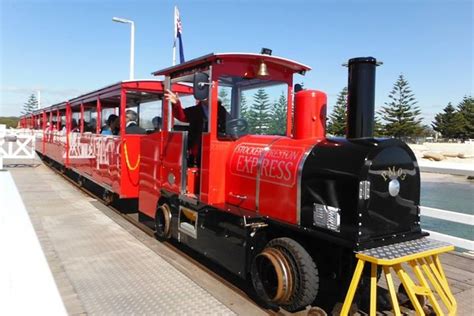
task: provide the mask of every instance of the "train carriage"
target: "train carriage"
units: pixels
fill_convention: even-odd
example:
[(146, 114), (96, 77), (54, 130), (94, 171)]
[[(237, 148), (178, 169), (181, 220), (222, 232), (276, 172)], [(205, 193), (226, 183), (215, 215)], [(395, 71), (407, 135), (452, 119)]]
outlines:
[[(115, 197), (124, 199), (138, 198), (138, 174), (140, 159), (140, 139), (143, 135), (126, 133), (126, 111), (130, 110), (137, 112), (140, 124), (140, 113), (148, 111), (150, 115), (159, 115), (163, 93), (163, 82), (156, 80), (135, 80), (120, 82), (80, 96), (59, 104), (43, 109), (43, 137), (37, 141), (37, 152), (60, 165), (62, 169), (70, 169), (78, 176), (77, 180), (82, 183), (87, 179), (104, 188), (104, 197), (110, 200)], [(116, 114), (120, 119), (120, 128), (115, 135), (102, 135), (101, 131), (109, 114)], [(185, 95), (191, 93), (191, 88), (184, 86), (174, 86), (173, 89)], [(150, 117), (147, 121), (142, 118), (141, 123), (147, 128), (148, 132), (154, 132)]]

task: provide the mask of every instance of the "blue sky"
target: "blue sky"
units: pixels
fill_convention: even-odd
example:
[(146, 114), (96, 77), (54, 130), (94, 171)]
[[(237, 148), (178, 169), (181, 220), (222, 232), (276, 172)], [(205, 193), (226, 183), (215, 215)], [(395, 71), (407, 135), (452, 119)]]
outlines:
[(471, 1), (354, 1), (168, 1), (18, 0), (0, 0), (0, 115), (17, 115), (30, 94), (40, 88), (43, 105), (49, 105), (127, 78), (129, 55), (129, 26), (112, 22), (111, 17), (116, 16), (132, 19), (136, 24), (135, 78), (151, 78), (151, 72), (172, 65), (173, 6), (178, 5), (182, 16), (185, 59), (190, 59), (212, 52), (259, 52), (261, 47), (272, 47), (274, 55), (293, 59), (311, 66), (313, 70), (303, 77), (296, 78), (296, 82), (303, 81), (306, 87), (324, 91), (328, 94), (330, 110), (337, 94), (347, 83), (347, 71), (340, 65), (350, 58), (360, 56), (373, 56), (385, 63), (377, 72), (376, 106), (380, 108), (387, 99), (387, 95), (399, 74), (404, 74), (416, 96), (427, 124), (449, 101), (456, 104), (466, 95), (473, 95), (473, 5)]

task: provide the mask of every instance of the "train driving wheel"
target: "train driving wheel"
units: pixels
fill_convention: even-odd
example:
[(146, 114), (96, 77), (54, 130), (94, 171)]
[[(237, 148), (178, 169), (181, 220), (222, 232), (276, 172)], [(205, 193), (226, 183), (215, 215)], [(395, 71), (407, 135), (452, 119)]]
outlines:
[(170, 207), (167, 203), (163, 203), (165, 204), (160, 205), (157, 210), (155, 216), (155, 237), (159, 240), (163, 241), (168, 240), (171, 236), (171, 222), (172, 216)]
[(251, 276), (253, 285), (256, 292), (260, 299), (270, 306), (277, 305), (290, 312), (297, 311), (303, 309), (314, 301), (318, 292), (319, 284), (318, 269), (312, 258), (304, 248), (299, 243), (292, 239), (288, 238), (278, 238), (270, 241), (264, 249), (254, 258), (251, 268)]

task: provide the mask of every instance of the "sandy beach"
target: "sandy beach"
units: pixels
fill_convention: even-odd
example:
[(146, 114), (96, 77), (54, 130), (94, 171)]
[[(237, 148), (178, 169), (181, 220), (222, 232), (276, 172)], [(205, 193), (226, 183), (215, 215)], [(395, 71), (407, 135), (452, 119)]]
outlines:
[(474, 165), (474, 144), (458, 143), (424, 143), (422, 144), (409, 144), (410, 147), (414, 152), (416, 156), (419, 161), (425, 160), (429, 160), (434, 161), (434, 159), (430, 159), (425, 156), (437, 156), (441, 155), (442, 160), (438, 161), (440, 164), (445, 163), (469, 164)]

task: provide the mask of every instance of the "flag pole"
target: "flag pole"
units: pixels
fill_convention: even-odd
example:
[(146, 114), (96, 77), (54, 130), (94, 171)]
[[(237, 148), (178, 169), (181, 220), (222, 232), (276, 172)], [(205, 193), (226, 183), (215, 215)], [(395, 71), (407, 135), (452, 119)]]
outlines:
[(172, 64), (173, 66), (176, 65), (176, 47), (177, 29), (177, 6), (175, 6), (174, 9), (174, 32), (173, 49), (173, 62)]

